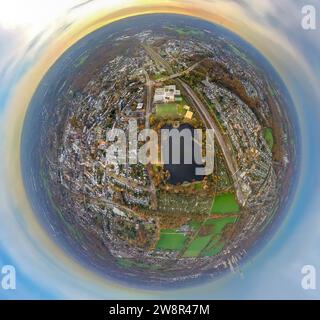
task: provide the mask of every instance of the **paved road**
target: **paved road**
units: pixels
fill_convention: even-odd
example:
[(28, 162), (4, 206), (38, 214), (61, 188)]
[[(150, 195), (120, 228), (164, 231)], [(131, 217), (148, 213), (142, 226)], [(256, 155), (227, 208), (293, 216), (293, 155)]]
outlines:
[[(176, 79), (180, 84), (193, 102), (200, 116), (206, 125), (208, 129), (213, 129), (215, 133), (216, 138), (221, 148), (225, 158), (228, 167), (234, 181), (234, 184), (237, 195), (238, 201), (243, 205), (245, 201), (242, 191), (238, 182), (238, 174), (239, 172), (236, 161), (235, 161), (232, 153), (231, 144), (226, 141), (228, 139), (220, 132), (220, 128), (213, 118), (206, 107), (198, 97), (197, 95), (190, 86), (180, 79)], [(162, 65), (166, 69), (169, 74), (174, 75), (173, 70), (167, 61), (166, 61), (155, 51), (149, 46), (144, 44), (143, 46), (148, 53), (155, 62)]]
[(155, 81), (158, 82), (163, 82), (177, 78), (178, 78), (184, 75), (189, 73), (197, 67), (201, 62), (201, 61), (194, 64), (185, 70), (178, 73), (173, 74), (169, 76), (161, 78)]
[(150, 79), (149, 75), (144, 69), (144, 73), (146, 78), (147, 96), (146, 111), (145, 121), (146, 119), (145, 125), (146, 129), (149, 129), (150, 127), (150, 121), (149, 123), (151, 112), (152, 114), (152, 93), (153, 83)]
[[(145, 128), (148, 129), (150, 128), (150, 116), (152, 112), (152, 95), (153, 83), (150, 79), (149, 75), (144, 69), (145, 78), (146, 76), (147, 97), (146, 109), (145, 122)], [(149, 176), (150, 184), (151, 203), (151, 209), (156, 210), (158, 206), (158, 204), (156, 190), (153, 180), (151, 177), (152, 173), (152, 165), (148, 163), (147, 167), (147, 171)]]
[(174, 74), (174, 72), (172, 68), (168, 62), (163, 59), (160, 55), (149, 46), (146, 44), (142, 44), (143, 47), (147, 52), (150, 55), (151, 59), (155, 60), (156, 63), (162, 66), (166, 69), (169, 74)]

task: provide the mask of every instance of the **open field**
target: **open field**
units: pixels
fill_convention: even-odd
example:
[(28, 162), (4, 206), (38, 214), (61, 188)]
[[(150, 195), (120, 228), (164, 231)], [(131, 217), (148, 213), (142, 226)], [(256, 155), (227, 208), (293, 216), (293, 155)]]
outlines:
[(237, 218), (238, 217), (224, 217), (226, 218), (214, 219), (210, 219), (205, 222), (206, 227), (207, 226), (212, 225), (214, 226), (214, 234), (217, 235), (221, 234), (224, 228), (227, 224), (232, 224), (236, 222)]
[(156, 116), (160, 118), (164, 118), (169, 119), (183, 118), (185, 114), (186, 111), (183, 108), (183, 102), (181, 103), (177, 103), (157, 104), (156, 107)]
[(158, 104), (156, 107), (156, 115), (160, 117), (175, 117), (179, 116), (177, 106), (175, 103), (169, 103), (167, 104)]
[(222, 242), (216, 241), (218, 240), (213, 240), (208, 246), (202, 253), (201, 256), (214, 256), (221, 252), (224, 246), (224, 243)]
[(203, 223), (195, 221), (192, 221), (189, 225), (194, 229), (197, 234), (196, 238), (192, 241), (187, 249), (182, 256), (186, 257), (209, 256), (213, 256), (219, 253), (223, 248), (224, 244), (221, 240), (223, 231), (226, 225), (235, 223), (238, 217), (225, 217), (227, 218), (213, 219), (208, 219)]
[(224, 245), (222, 238), (223, 230), (227, 225), (235, 223), (237, 219), (236, 215), (235, 217), (228, 217), (217, 219), (212, 218), (202, 222), (195, 221), (191, 221), (189, 225), (194, 231), (187, 236), (185, 234), (173, 229), (165, 229), (161, 231), (160, 238), (157, 244), (157, 249), (164, 250), (168, 250), (181, 251), (182, 256), (186, 258), (201, 256), (213, 256), (219, 253), (223, 249)]
[(186, 251), (185, 251), (183, 256), (186, 257), (197, 257), (201, 252), (208, 244), (210, 241), (212, 237), (212, 235), (207, 235), (209, 236), (205, 236), (201, 237), (199, 236), (194, 239), (191, 243)]
[(195, 183), (194, 184), (194, 189), (197, 190), (201, 190), (203, 187), (203, 182), (197, 182)]
[(160, 235), (160, 239), (157, 244), (157, 249), (174, 250), (179, 251), (183, 249), (186, 238), (184, 234), (182, 233), (178, 233), (174, 230), (170, 229), (165, 229), (167, 230), (162, 230)]
[(221, 239), (222, 237), (222, 233), (224, 229), (228, 224), (232, 224), (236, 222), (237, 218), (238, 217), (225, 217), (227, 218), (215, 219), (210, 219), (206, 221), (205, 225), (209, 226), (209, 225), (213, 226), (213, 234), (211, 242), (208, 245), (201, 253), (201, 256), (213, 256), (219, 253), (223, 248), (225, 244)]
[(270, 128), (265, 128), (263, 133), (264, 135), (264, 137), (270, 149), (271, 150), (272, 150), (274, 145), (274, 141), (273, 130)]
[(207, 247), (201, 252), (201, 256), (207, 256), (211, 257), (214, 256), (220, 252), (223, 248), (225, 244), (221, 239), (222, 237), (222, 233), (224, 229), (228, 224), (232, 224), (236, 222), (237, 218), (238, 217), (225, 217), (227, 218), (215, 219), (210, 219), (206, 221), (205, 225), (212, 225), (213, 227), (213, 236), (211, 241)]
[(218, 213), (222, 214), (229, 213), (236, 213), (240, 211), (240, 208), (238, 203), (237, 203), (235, 195), (232, 193), (226, 193), (221, 195), (217, 195), (214, 199), (211, 211), (211, 213)]

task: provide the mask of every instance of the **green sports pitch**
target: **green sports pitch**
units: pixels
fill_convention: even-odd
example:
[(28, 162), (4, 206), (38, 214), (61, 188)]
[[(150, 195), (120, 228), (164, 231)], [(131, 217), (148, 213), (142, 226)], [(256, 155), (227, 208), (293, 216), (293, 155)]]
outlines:
[(179, 104), (173, 103), (170, 103), (166, 104), (158, 104), (156, 107), (156, 115), (161, 118), (177, 118), (183, 116), (183, 107)]
[(273, 130), (270, 128), (265, 128), (263, 132), (264, 136), (265, 139), (270, 149), (271, 150), (272, 150), (274, 145), (274, 141)]
[(230, 193), (226, 193), (219, 195), (218, 195), (214, 198), (212, 208), (210, 213), (217, 214), (238, 213), (240, 210), (239, 204), (238, 204), (235, 196), (233, 193), (229, 192)]
[(160, 235), (160, 239), (157, 244), (157, 249), (170, 250), (174, 250), (179, 251), (183, 249), (186, 238), (186, 237), (183, 233), (179, 233), (174, 230), (168, 229), (166, 230), (162, 230)]

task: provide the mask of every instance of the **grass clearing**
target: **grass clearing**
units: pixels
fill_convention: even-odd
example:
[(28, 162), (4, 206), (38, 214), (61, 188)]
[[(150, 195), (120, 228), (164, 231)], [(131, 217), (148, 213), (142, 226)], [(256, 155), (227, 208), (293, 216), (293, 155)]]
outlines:
[(198, 232), (200, 228), (204, 228), (212, 225), (212, 234), (201, 237), (199, 235), (190, 245), (184, 254), (184, 257), (209, 256), (213, 256), (221, 252), (225, 244), (223, 241), (221, 241), (223, 231), (226, 225), (235, 223), (238, 217), (224, 217), (226, 218), (214, 219), (209, 219), (203, 223), (196, 221), (191, 221), (190, 226), (196, 231), (194, 232)]
[(174, 230), (172, 229), (168, 229), (166, 230), (162, 230), (160, 235), (160, 239), (157, 244), (157, 249), (170, 250), (172, 250), (179, 251), (183, 249), (185, 241), (186, 241), (186, 236), (182, 233), (178, 233)]
[(273, 132), (272, 128), (265, 128), (263, 132), (264, 137), (271, 151), (273, 149), (274, 143), (274, 139)]
[(225, 244), (222, 242), (216, 241), (212, 241), (210, 244), (201, 255), (202, 256), (214, 256), (221, 252), (224, 247)]
[(194, 184), (194, 189), (197, 190), (201, 190), (203, 186), (203, 183), (202, 182), (198, 182)]
[(235, 195), (233, 193), (229, 192), (221, 195), (216, 196), (214, 199), (211, 211), (211, 213), (217, 213), (221, 214), (232, 213), (237, 213), (240, 211), (240, 207), (238, 203), (237, 202)]
[(202, 222), (195, 221), (191, 221), (191, 223), (189, 224), (193, 229), (197, 230), (201, 227), (202, 223)]
[(212, 237), (212, 235), (207, 235), (209, 236), (200, 237), (196, 237), (191, 243), (188, 248), (185, 252), (183, 256), (186, 257), (195, 257), (199, 256), (199, 255), (203, 249), (207, 246), (210, 241)]
[(224, 217), (226, 218), (214, 219), (210, 219), (205, 222), (205, 225), (214, 225), (214, 234), (216, 235), (220, 235), (227, 224), (232, 224), (236, 222), (237, 218), (238, 217)]

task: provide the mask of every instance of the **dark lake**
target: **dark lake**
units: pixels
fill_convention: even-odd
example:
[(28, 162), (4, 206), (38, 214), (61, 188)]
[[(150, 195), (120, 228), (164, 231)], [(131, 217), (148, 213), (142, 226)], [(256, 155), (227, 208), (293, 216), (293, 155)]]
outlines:
[[(194, 142), (194, 128), (190, 125), (186, 124), (182, 124), (176, 129), (180, 132), (183, 130), (190, 132), (190, 137), (180, 138), (180, 144), (176, 145), (173, 142), (172, 138), (166, 141), (166, 144), (162, 146), (163, 150), (164, 159), (168, 158), (170, 160), (163, 167), (170, 172), (170, 177), (168, 180), (169, 183), (174, 185), (181, 184), (185, 182), (201, 181), (205, 177), (202, 175), (196, 175), (196, 168), (202, 168), (205, 166), (202, 164), (200, 165), (196, 163), (195, 158), (195, 154), (202, 155), (201, 146)], [(175, 148), (180, 147), (180, 161), (174, 161), (173, 155), (176, 151)], [(188, 158), (187, 153), (191, 154), (192, 161), (185, 161), (185, 155), (187, 160)], [(163, 129), (174, 130), (172, 126), (166, 126), (161, 129)]]

